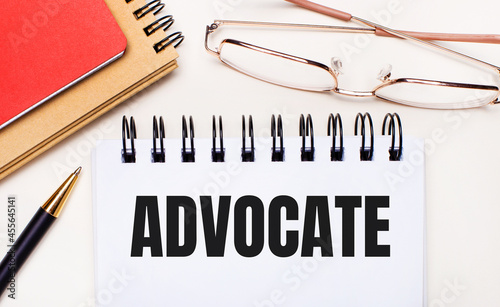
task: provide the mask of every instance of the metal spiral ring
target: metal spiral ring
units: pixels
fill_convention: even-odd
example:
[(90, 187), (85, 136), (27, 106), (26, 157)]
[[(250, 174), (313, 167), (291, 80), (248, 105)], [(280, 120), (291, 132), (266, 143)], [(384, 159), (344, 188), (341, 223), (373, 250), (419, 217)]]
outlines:
[(185, 116), (183, 114), (182, 121), (182, 150), (181, 154), (182, 158), (182, 162), (195, 162), (195, 158), (194, 137), (194, 126), (192, 116), (189, 117), (189, 128), (190, 148), (186, 148), (186, 139), (188, 136), (187, 125)]
[[(314, 138), (312, 118), (309, 113), (306, 121), (303, 114), (300, 116), (299, 127), (299, 134), (302, 138), (301, 155), (301, 161), (314, 161), (314, 150), (315, 152), (314, 143)], [(306, 136), (310, 136), (310, 147), (306, 148)]]
[[(403, 147), (403, 136), (401, 120), (398, 114), (396, 113), (391, 114), (387, 113), (384, 118), (382, 128), (382, 135), (385, 135), (386, 129), (386, 123), (388, 123), (387, 134), (392, 136), (391, 141), (391, 146), (389, 150), (389, 159), (392, 161), (400, 161), (401, 159)], [(396, 122), (397, 122), (399, 138), (398, 139), (398, 147), (395, 143), (396, 133)]]
[[(136, 139), (136, 128), (134, 118), (130, 116), (130, 127), (129, 125), (126, 116), (123, 116), (122, 121), (122, 163), (136, 163), (134, 139)], [(131, 146), (129, 151), (127, 148), (126, 143), (126, 139), (130, 139)]]
[(151, 12), (155, 15), (161, 11), (164, 7), (166, 5), (159, 0), (152, 0), (145, 5), (134, 11), (133, 14), (137, 20), (138, 19), (139, 19)]
[(178, 47), (183, 40), (184, 40), (184, 35), (183, 37), (182, 32), (174, 32), (163, 39), (157, 43), (153, 46), (154, 50), (158, 53), (167, 47), (172, 44), (174, 44), (174, 48)]
[[(332, 136), (331, 159), (331, 161), (342, 161), (344, 153), (343, 140), (343, 131), (342, 120), (340, 114), (333, 115), (333, 113), (330, 113), (328, 121), (328, 136)], [(336, 145), (336, 138), (339, 134), (339, 141), (340, 145), (338, 148)]]
[(249, 136), (251, 145), (249, 151), (246, 147), (246, 134), (245, 117), (246, 116), (242, 115), (242, 150), (241, 157), (243, 162), (254, 162), (255, 158), (254, 136), (253, 121), (251, 114), (249, 117)]
[[(273, 141), (272, 142), (272, 158), (271, 158), (273, 162), (283, 162), (284, 160), (284, 154), (283, 135), (283, 131), (282, 120), (281, 115), (278, 115), (277, 126), (276, 124), (276, 120), (274, 115), (272, 115), (271, 122), (271, 133)], [(280, 146), (278, 150), (276, 147), (276, 138), (279, 137), (280, 139)], [(277, 127), (277, 132), (276, 129), (276, 125)]]
[(217, 130), (216, 119), (215, 114), (212, 119), (212, 162), (224, 162), (225, 154), (225, 150), (223, 144), (223, 133), (222, 118), (223, 117), (219, 116), (219, 139), (220, 147), (218, 150), (216, 147)]
[[(358, 113), (356, 117), (355, 124), (355, 135), (358, 135), (358, 121), (361, 125), (361, 127), (362, 145), (360, 149), (360, 161), (371, 161), (373, 158), (374, 145), (373, 122), (371, 117), (369, 113), (362, 114)], [(365, 146), (366, 133), (365, 130), (365, 123), (366, 119), (368, 119), (370, 131), (370, 145), (367, 150)]]
[[(159, 122), (159, 129), (158, 126), (158, 122), (155, 115), (154, 115), (153, 120), (153, 147), (151, 153), (151, 159), (153, 163), (164, 163), (165, 161), (165, 151), (163, 139), (165, 138), (165, 131), (163, 118), (160, 115)], [(160, 147), (158, 151), (157, 149), (157, 143), (156, 139), (159, 139), (160, 145)]]
[(175, 20), (174, 20), (172, 15), (168, 15), (160, 18), (156, 20), (143, 29), (147, 36), (149, 36), (153, 33), (159, 29), (163, 27), (164, 32), (165, 31), (169, 28), (171, 27)]

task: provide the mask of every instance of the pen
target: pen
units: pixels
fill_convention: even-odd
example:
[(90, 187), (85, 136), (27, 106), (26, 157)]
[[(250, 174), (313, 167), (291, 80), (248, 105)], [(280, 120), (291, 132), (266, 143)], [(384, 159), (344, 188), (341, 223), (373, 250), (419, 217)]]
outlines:
[(32, 252), (53, 223), (59, 215), (70, 193), (73, 188), (82, 168), (80, 166), (75, 172), (71, 174), (49, 199), (41, 206), (27, 225), (6, 255), (0, 263), (0, 296), (12, 280), (14, 280), (15, 276), (23, 264)]

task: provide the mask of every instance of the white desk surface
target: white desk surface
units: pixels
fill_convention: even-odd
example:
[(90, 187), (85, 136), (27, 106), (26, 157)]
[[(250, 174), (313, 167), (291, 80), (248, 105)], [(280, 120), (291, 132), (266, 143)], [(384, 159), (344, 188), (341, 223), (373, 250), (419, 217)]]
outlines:
[[(151, 138), (151, 119), (153, 115), (162, 115), (166, 121), (167, 139), (181, 136), (181, 115), (194, 116), (197, 137), (209, 137), (211, 133), (211, 115), (223, 115), (225, 136), (240, 136), (241, 115), (253, 114), (256, 130), (268, 131), (271, 114), (283, 114), (285, 135), (292, 136), (298, 132), (298, 120), (301, 113), (313, 115), (316, 135), (326, 135), (327, 114), (340, 112), (344, 120), (345, 134), (352, 135), (356, 112), (371, 112), (378, 134), (384, 114), (397, 111), (402, 117), (404, 134), (427, 138), (426, 173), (428, 306), (497, 306), (500, 299), (500, 265), (498, 259), (500, 248), (500, 190), (498, 186), (500, 175), (500, 141), (500, 105), (464, 111), (440, 111), (411, 108), (370, 98), (348, 99), (333, 94), (304, 92), (275, 86), (247, 77), (226, 67), (204, 50), (205, 27), (216, 18), (347, 25), (340, 21), (301, 9), (281, 0), (231, 0), (189, 1), (171, 0), (166, 3), (166, 11), (174, 15), (176, 22), (171, 30), (182, 30), (187, 38), (179, 48), (179, 68), (165, 78), (53, 148), (1, 182), (0, 187), (0, 253), (7, 252), (7, 195), (16, 195), (18, 204), (18, 233), (69, 173), (81, 165), (83, 172), (61, 216), (19, 274), (15, 300), (9, 299), (5, 291), (0, 301), (3, 306), (94, 306), (91, 164), (91, 151), (98, 139), (116, 139), (121, 137), (121, 117), (133, 115), (136, 120), (139, 138)], [(467, 33), (500, 33), (498, 18), (499, 2), (483, 0), (471, 2), (445, 0), (437, 1), (425, 0), (328, 1), (323, 3), (373, 21), (382, 18), (383, 23), (394, 28), (421, 31)], [(252, 35), (262, 46), (283, 46), (284, 50), (301, 50), (299, 55), (307, 56), (309, 51), (344, 58), (344, 79), (347, 88), (366, 89), (375, 79), (377, 72), (370, 67), (380, 68), (390, 59), (403, 64), (405, 59), (423, 74), (433, 69), (440, 75), (440, 61), (424, 52), (421, 56), (413, 57), (395, 47), (397, 42), (389, 42), (385, 51), (375, 50), (378, 45), (365, 37), (345, 37), (340, 56), (328, 48), (340, 47), (329, 43), (330, 34), (323, 33), (321, 37), (303, 32), (291, 35), (279, 31), (257, 30), (237, 30), (219, 34), (218, 38)], [(447, 44), (459, 50), (500, 66), (500, 46), (462, 43)], [(395, 76), (412, 76), (410, 69), (408, 74), (393, 62)]]

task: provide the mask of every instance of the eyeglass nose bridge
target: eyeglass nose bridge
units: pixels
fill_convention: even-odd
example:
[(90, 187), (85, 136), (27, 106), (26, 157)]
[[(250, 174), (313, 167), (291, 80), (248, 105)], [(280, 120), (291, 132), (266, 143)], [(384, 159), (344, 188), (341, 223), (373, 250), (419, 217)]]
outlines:
[[(372, 97), (376, 96), (375, 93), (376, 89), (372, 91), (358, 91), (342, 89), (337, 87), (333, 91), (336, 93), (346, 96), (357, 97)], [(384, 67), (382, 69), (379, 74), (378, 79), (384, 84), (391, 82), (390, 78), (391, 74), (392, 66), (388, 64)], [(331, 64), (334, 71), (337, 75), (341, 73), (342, 63), (339, 58), (333, 57), (331, 60)]]
[(374, 97), (375, 95), (374, 91), (359, 91), (347, 90), (343, 89), (336, 87), (338, 88), (333, 89), (334, 92), (337, 93), (341, 95), (353, 97)]

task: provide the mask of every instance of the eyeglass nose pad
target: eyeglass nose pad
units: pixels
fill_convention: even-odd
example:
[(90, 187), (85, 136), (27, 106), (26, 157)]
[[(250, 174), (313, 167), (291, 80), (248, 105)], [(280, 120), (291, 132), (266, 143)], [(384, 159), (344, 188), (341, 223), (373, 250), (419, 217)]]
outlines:
[(337, 75), (343, 74), (342, 67), (342, 62), (340, 58), (336, 57), (332, 57), (331, 60), (331, 66), (335, 74), (335, 75), (339, 76)]
[(388, 64), (381, 69), (377, 77), (377, 79), (383, 82), (388, 80), (390, 78), (392, 69), (392, 65)]

